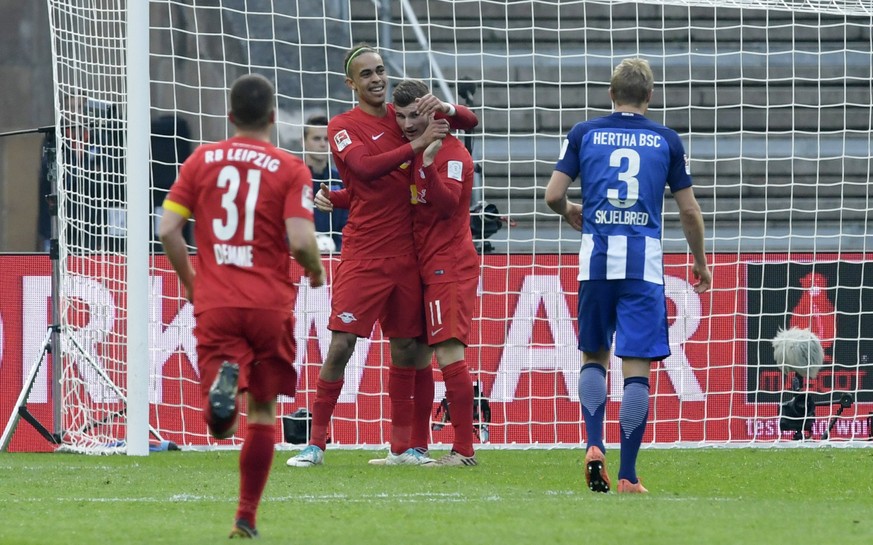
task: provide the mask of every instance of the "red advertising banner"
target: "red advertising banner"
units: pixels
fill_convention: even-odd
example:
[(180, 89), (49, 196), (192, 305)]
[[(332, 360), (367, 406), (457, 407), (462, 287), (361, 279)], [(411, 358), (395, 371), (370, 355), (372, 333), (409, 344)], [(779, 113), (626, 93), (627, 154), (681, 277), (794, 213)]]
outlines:
[[(665, 256), (665, 282), (670, 320), (671, 357), (652, 365), (650, 422), (645, 443), (747, 442), (790, 440), (791, 434), (779, 432), (780, 393), (790, 387), (773, 364), (769, 341), (778, 328), (809, 321), (800, 309), (811, 300), (835, 316), (828, 328), (835, 340), (827, 347), (830, 360), (815, 391), (848, 390), (859, 402), (842, 414), (829, 434), (832, 439), (865, 439), (870, 433), (867, 417), (873, 396), (868, 354), (873, 355), (873, 298), (869, 255), (815, 255), (818, 276), (810, 276), (811, 256), (716, 255), (713, 265), (713, 291), (700, 296), (691, 290), (689, 258), (683, 254)], [(494, 444), (578, 444), (584, 440), (577, 390), (579, 354), (576, 348), (577, 316), (577, 257), (573, 255), (484, 255), (480, 289), (467, 361), (491, 410), (490, 442)], [(82, 382), (68, 404), (81, 400), (112, 415), (123, 407), (116, 392), (101, 386), (84, 361), (94, 362), (124, 391), (124, 337), (128, 312), (148, 321), (150, 333), (150, 422), (164, 437), (181, 445), (212, 445), (201, 419), (192, 307), (179, 298), (178, 284), (172, 272), (155, 273), (150, 282), (150, 309), (127, 309), (121, 281), (123, 269), (116, 261), (76, 258), (68, 265), (88, 277), (70, 283), (67, 313), (72, 333), (83, 353), (66, 356), (68, 371)], [(51, 274), (48, 256), (0, 256), (3, 274), (0, 278), (0, 424), (5, 426), (51, 322)], [(377, 326), (370, 339), (361, 339), (349, 365), (330, 436), (334, 443), (383, 445), (388, 439), (387, 369), (388, 347)], [(280, 400), (281, 415), (312, 404), (319, 365), (329, 346), (330, 288), (312, 289), (303, 284), (296, 303), (299, 383), (298, 398)], [(28, 410), (51, 431), (51, 355), (47, 356), (27, 404)], [(622, 384), (620, 362), (612, 361), (609, 372), (606, 441), (619, 442), (618, 415)], [(22, 421), (10, 445), (11, 450), (51, 450), (52, 446)], [(833, 408), (819, 407), (812, 436), (819, 436), (827, 429)], [(451, 425), (433, 435), (437, 443), (451, 443)], [(165, 257), (156, 256), (156, 270), (170, 271)], [(437, 371), (436, 409), (444, 390)], [(73, 419), (62, 426), (89, 426)]]

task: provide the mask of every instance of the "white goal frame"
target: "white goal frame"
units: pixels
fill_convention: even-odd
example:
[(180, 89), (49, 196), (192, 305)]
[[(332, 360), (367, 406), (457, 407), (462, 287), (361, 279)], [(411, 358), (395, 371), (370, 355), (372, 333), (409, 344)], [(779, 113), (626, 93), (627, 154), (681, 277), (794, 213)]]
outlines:
[[(150, 190), (154, 190), (150, 176), (150, 120), (155, 114), (188, 114), (199, 119), (191, 144), (227, 136), (222, 103), (232, 74), (250, 69), (275, 77), (283, 109), (277, 131), (279, 145), (300, 153), (299, 133), (306, 115), (316, 110), (317, 98), (324, 98), (332, 113), (351, 104), (351, 97), (340, 98), (331, 95), (336, 89), (327, 82), (324, 85), (327, 97), (305, 97), (302, 88), (288, 87), (289, 73), (302, 80), (307, 78), (337, 79), (336, 69), (329, 67), (337, 56), (350, 44), (319, 43), (328, 72), (308, 71), (300, 54), (299, 66), (268, 65), (254, 63), (256, 51), (270, 48), (246, 25), (247, 36), (226, 36), (199, 18), (206, 13), (223, 22), (222, 16), (233, 11), (234, 16), (240, 15), (236, 0), (217, 0), (207, 8), (198, 8), (188, 0), (153, 0), (151, 3), (130, 0), (47, 0), (52, 28), (57, 133), (66, 146), (72, 145), (65, 135), (66, 122), (74, 114), (70, 102), (86, 94), (89, 110), (104, 112), (106, 119), (100, 121), (100, 132), (109, 124), (125, 134), (122, 141), (106, 139), (105, 146), (125, 166), (119, 173), (104, 165), (98, 174), (114, 187), (105, 199), (123, 202), (123, 226), (113, 225), (111, 219), (102, 227), (103, 253), (98, 256), (89, 252), (83, 239), (72, 233), (81, 226), (71, 210), (80, 205), (79, 196), (64, 186), (64, 177), (79, 169), (58, 152), (58, 194), (61, 196), (61, 278), (56, 294), (62, 300), (60, 349), (65, 358), (76, 352), (76, 343), (91, 343), (82, 349), (116, 343), (112, 348), (96, 350), (114, 369), (94, 380), (111, 382), (111, 387), (90, 384), (72, 376), (86, 373), (76, 360), (79, 356), (69, 356), (62, 381), (74, 380), (61, 398), (52, 401), (78, 407), (80, 413), (61, 426), (71, 449), (85, 452), (119, 452), (135, 455), (148, 455), (149, 439), (161, 438), (165, 430), (155, 421), (155, 381), (164, 380), (155, 374), (155, 360), (169, 353), (174, 361), (193, 357), (188, 339), (194, 319), (177, 295), (166, 295), (167, 290), (178, 295), (178, 287), (166, 287), (173, 281), (167, 270), (156, 271), (149, 226), (156, 220), (152, 208), (142, 204), (151, 202)], [(515, 265), (513, 250), (529, 243), (532, 253), (556, 253), (557, 262), (532, 266), (518, 297), (512, 299), (513, 309), (507, 299), (507, 311), (533, 323), (543, 308), (556, 325), (550, 334), (572, 334), (572, 317), (565, 315), (563, 298), (554, 296), (572, 294), (572, 288), (533, 272), (571, 266), (578, 241), (556, 219), (542, 213), (540, 180), (555, 157), (539, 150), (544, 142), (550, 146), (563, 135), (551, 130), (543, 135), (536, 129), (538, 123), (557, 124), (541, 120), (557, 118), (565, 134), (572, 117), (603, 114), (603, 106), (586, 96), (584, 108), (561, 104), (565, 107), (536, 106), (537, 93), (548, 94), (551, 82), (534, 79), (530, 91), (534, 104), (528, 109), (535, 120), (530, 138), (514, 141), (506, 128), (507, 134), (488, 128), (504, 116), (507, 127), (514, 115), (524, 116), (526, 108), (512, 109), (512, 95), (516, 90), (511, 81), (496, 81), (483, 58), (491, 55), (484, 46), (480, 58), (461, 50), (456, 42), (454, 51), (440, 51), (432, 47), (433, 40), (451, 31), (462, 32), (466, 28), (451, 29), (432, 16), (428, 3), (403, 0), (396, 6), (384, 0), (354, 6), (346, 0), (324, 3), (325, 15), (320, 18), (298, 13), (297, 28), (300, 34), (306, 25), (321, 25), (327, 40), (336, 37), (331, 30), (347, 24), (351, 37), (353, 29), (365, 24), (373, 28), (391, 71), (430, 79), (438, 94), (460, 102), (452, 87), (460, 82), (466, 67), (476, 67), (478, 88), (503, 91), (507, 104), (478, 103), (473, 106), (484, 123), (471, 138), (475, 160), (486, 172), (480, 189), (506, 201), (499, 201), (507, 217), (505, 227), (490, 240), (501, 249), (494, 256), (506, 260), (503, 271), (508, 279)], [(752, 266), (764, 278), (770, 253), (785, 254), (785, 268), (797, 265), (795, 254), (825, 255), (823, 267), (831, 266), (836, 272), (846, 261), (863, 269), (863, 263), (873, 251), (873, 234), (865, 227), (855, 232), (851, 226), (860, 216), (872, 221), (869, 195), (866, 204), (841, 196), (838, 207), (845, 208), (836, 226), (816, 225), (811, 235), (797, 247), (789, 227), (805, 214), (817, 214), (825, 210), (807, 210), (790, 205), (786, 210), (764, 210), (775, 217), (780, 213), (787, 217), (788, 233), (768, 231), (765, 225), (759, 249), (749, 251), (753, 231), (741, 231), (744, 214), (755, 213), (751, 198), (744, 195), (742, 164), (735, 187), (737, 196), (724, 199), (728, 206), (738, 206), (741, 217), (735, 234), (724, 229), (727, 224), (718, 209), (718, 184), (702, 187), (704, 192), (712, 190), (715, 209), (711, 212), (716, 236), (707, 224), (709, 251), (713, 243), (740, 262), (742, 255), (758, 253), (758, 257), (741, 259)], [(682, 1), (679, 0), (639, 4), (636, 6), (680, 7), (690, 11), (695, 7), (759, 13), (790, 13), (849, 18), (873, 18), (873, 4), (869, 0), (826, 1), (804, 0), (795, 3), (785, 0)], [(579, 366), (573, 345), (563, 344), (542, 357), (568, 361), (563, 366), (531, 360), (530, 353), (519, 349), (519, 358), (529, 358), (518, 365), (516, 375), (561, 367), (563, 373), (555, 373), (553, 388), (572, 402), (575, 390), (567, 376)], [(683, 417), (685, 404), (700, 402), (698, 391), (682, 365), (681, 358), (665, 363), (662, 375), (669, 378), (676, 393), (682, 397), (668, 423), (655, 423), (669, 427), (673, 421), (691, 421), (695, 426), (698, 413)], [(312, 337), (309, 327), (319, 328), (325, 322), (324, 295), (302, 286), (297, 321), (308, 329), (300, 332), (305, 341), (304, 353), (310, 345), (325, 349), (325, 336)], [(76, 297), (124, 301), (105, 311), (112, 314), (94, 315), (95, 305), (90, 311), (89, 320), (123, 321), (123, 332), (80, 331), (74, 318), (79, 310), (71, 301)], [(685, 440), (680, 432), (672, 445), (780, 445), (784, 437), (762, 439), (757, 431), (758, 422), (773, 422), (772, 404), (749, 415), (750, 437), (742, 439)], [(386, 420), (381, 412), (375, 424), (354, 410), (341, 412), (337, 420), (362, 426), (345, 442), (353, 445), (379, 445), (385, 442), (384, 432), (361, 431)], [(702, 322), (690, 312), (700, 304), (687, 298), (686, 285), (669, 284), (673, 305), (689, 313), (676, 317), (676, 330), (695, 327)], [(480, 13), (503, 9), (505, 3), (486, 0), (440, 0), (432, 3), (433, 12), (454, 10), (459, 15), (463, 10), (480, 9)], [(528, 420), (528, 428), (550, 428), (554, 437), (580, 438), (583, 426), (566, 418), (552, 423), (547, 416), (542, 421)], [(506, 171), (531, 172), (533, 182), (529, 187), (492, 184), (486, 174), (508, 164)], [(236, 448), (240, 441), (216, 442), (202, 436), (194, 438), (186, 430), (168, 432), (192, 448)], [(489, 378), (491, 399), (502, 402), (514, 392), (516, 376), (504, 374)], [(567, 446), (575, 441), (538, 441), (535, 433), (505, 436), (500, 445)], [(507, 354), (517, 348), (516, 341), (534, 343), (537, 327), (516, 331), (505, 322), (494, 327), (506, 327)], [(599, 52), (588, 52), (594, 61), (579, 60), (584, 69), (605, 75), (615, 59), (608, 55), (598, 58)], [(561, 10), (582, 10), (589, 6), (620, 6), (634, 3), (597, 0), (592, 2), (563, 2)], [(665, 247), (680, 256), (686, 251), (676, 228), (665, 234)], [(113, 408), (109, 413), (123, 415), (106, 419), (98, 401), (97, 407), (90, 407), (89, 395), (93, 400), (108, 392)], [(724, 164), (718, 155), (696, 160), (704, 172), (716, 172)], [(282, 399), (280, 411), (298, 406), (312, 394), (312, 385), (303, 388), (298, 400)], [(270, 2), (252, 2), (250, 17), (275, 17), (274, 25), (281, 15), (256, 11)], [(667, 103), (653, 108), (655, 115), (664, 118), (682, 107)], [(190, 391), (190, 370), (180, 369), (178, 392)], [(610, 372), (612, 399), (620, 398), (615, 362)], [(366, 11), (361, 5), (367, 4), (375, 16), (367, 21), (353, 20), (355, 10)], [(489, 27), (488, 32), (502, 36), (500, 47), (509, 48), (509, 30)], [(360, 378), (367, 360), (352, 360), (349, 372)], [(691, 131), (681, 135), (691, 149), (703, 137)], [(496, 350), (480, 331), (476, 350)], [(513, 146), (533, 145), (535, 158), (517, 153)], [(536, 9), (555, 5), (544, 0), (516, 3)], [(164, 39), (193, 49), (186, 54), (167, 47)], [(821, 138), (821, 135), (802, 135), (797, 140), (798, 147)], [(853, 434), (839, 444), (861, 445), (865, 438)], [(656, 93), (667, 94), (668, 83), (676, 88), (678, 80), (657, 84)], [(90, 278), (109, 278), (112, 288), (95, 286)], [(150, 24), (156, 11), (167, 14), (160, 27)], [(560, 53), (547, 61), (560, 64), (562, 56), (581, 57), (577, 52)], [(584, 94), (590, 87), (602, 93), (602, 80), (586, 82)], [(542, 401), (535, 391), (528, 392), (527, 401), (531, 407)], [(843, 151), (843, 163), (863, 160), (863, 157)], [(366, 393), (365, 403), (381, 404), (378, 393)], [(192, 17), (187, 26), (175, 26), (174, 16)], [(556, 413), (567, 414), (564, 401), (548, 407)], [(174, 304), (180, 310), (171, 320), (165, 320), (168, 307)], [(167, 79), (154, 80), (151, 68), (157, 65)], [(208, 58), (202, 51), (220, 51), (223, 59)], [(787, 162), (790, 168), (807, 163), (793, 156)], [(273, 39), (273, 54), (288, 44)], [(244, 43), (240, 53), (233, 51), (227, 43)], [(714, 64), (719, 57), (733, 52), (708, 53)], [(196, 105), (197, 111), (185, 112), (179, 104)], [(531, 296), (531, 309), (524, 309), (523, 296)], [(842, 104), (848, 112), (855, 105), (845, 98)], [(191, 400), (180, 419), (190, 418)], [(317, 364), (304, 355), (306, 370)], [(660, 61), (665, 66), (671, 54), (665, 50)], [(840, 154), (820, 159), (839, 163)], [(816, 205), (829, 206), (816, 192)], [(719, 134), (704, 135), (716, 145)], [(680, 258), (670, 264), (677, 271), (681, 269)], [(531, 36), (539, 30), (531, 17)], [(647, 441), (646, 446), (664, 446), (658, 441)], [(554, 83), (559, 87), (571, 84), (567, 79)], [(159, 54), (150, 38), (160, 40)], [(483, 257), (483, 271), (493, 266)], [(728, 106), (743, 106), (743, 97)], [(638, 34), (654, 30), (637, 26)], [(691, 95), (693, 82), (689, 79), (686, 92)], [(362, 339), (359, 352), (370, 346)], [(481, 314), (476, 318), (485, 323), (489, 317)], [(308, 0), (295, 0), (301, 9)], [(785, 246), (774, 245), (774, 241), (785, 240)], [(684, 351), (686, 338), (677, 346)], [(758, 394), (744, 390), (747, 398)], [(249, 57), (242, 62), (233, 55)], [(124, 317), (113, 314), (124, 309)], [(489, 295), (489, 286), (484, 287), (484, 295)], [(518, 220), (518, 228), (508, 222)], [(512, 418), (509, 410), (502, 418)], [(106, 430), (93, 432), (105, 424)], [(717, 114), (721, 105), (712, 106)], [(667, 214), (676, 213), (667, 206)], [(530, 409), (527, 415), (542, 409)], [(185, 35), (191, 29), (201, 30)]]

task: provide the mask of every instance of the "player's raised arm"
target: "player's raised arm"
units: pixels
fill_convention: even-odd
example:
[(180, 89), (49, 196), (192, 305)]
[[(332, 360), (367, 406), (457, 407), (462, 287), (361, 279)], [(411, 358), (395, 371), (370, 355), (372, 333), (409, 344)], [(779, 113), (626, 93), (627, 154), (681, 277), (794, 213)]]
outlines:
[(416, 99), (416, 106), (420, 115), (426, 116), (435, 115), (439, 119), (444, 118), (448, 120), (451, 129), (470, 131), (478, 125), (478, 118), (470, 109), (465, 106), (452, 104), (441, 100), (433, 94), (429, 93), (421, 98)]
[(357, 177), (362, 181), (371, 181), (376, 180), (390, 173), (401, 164), (414, 158), (416, 154), (422, 151), (433, 141), (444, 138), (449, 130), (449, 124), (444, 119), (434, 123), (421, 136), (399, 147), (383, 153), (372, 153), (360, 142), (364, 139), (347, 129), (339, 129), (333, 126), (330, 130), (331, 134), (331, 148), (335, 155), (340, 156), (346, 167), (354, 171)]
[(462, 185), (464, 170), (464, 161), (447, 158), (436, 159), (442, 147), (442, 141), (436, 141), (428, 146), (423, 154), (422, 166), (426, 174), (421, 187), (426, 190), (428, 202), (437, 210), (441, 219), (445, 219), (452, 216), (460, 201), (463, 189)]

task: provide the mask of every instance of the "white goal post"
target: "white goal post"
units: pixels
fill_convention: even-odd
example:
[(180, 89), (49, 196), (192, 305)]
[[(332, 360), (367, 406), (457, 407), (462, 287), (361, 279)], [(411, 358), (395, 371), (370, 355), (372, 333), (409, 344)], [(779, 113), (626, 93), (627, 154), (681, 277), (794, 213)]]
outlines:
[[(490, 409), (490, 443), (496, 446), (574, 446), (584, 440), (576, 383), (580, 366), (575, 337), (578, 235), (547, 210), (542, 197), (565, 135), (574, 123), (610, 112), (607, 90), (611, 70), (623, 57), (640, 56), (651, 61), (657, 82), (649, 116), (679, 131), (688, 152), (695, 189), (703, 209), (715, 282), (712, 292), (700, 297), (690, 289), (690, 262), (673, 200), (666, 194), (664, 242), (672, 356), (653, 367), (651, 419), (644, 445), (793, 445), (791, 432), (779, 431), (780, 403), (793, 397), (791, 379), (780, 374), (769, 342), (781, 327), (810, 327), (824, 341), (825, 368), (801, 389), (820, 402), (806, 435), (836, 444), (860, 445), (872, 434), (867, 414), (873, 411), (873, 213), (871, 174), (873, 151), (873, 4), (868, 0), (610, 2), (606, 1), (374, 0), (150, 0), (47, 0), (52, 40), (56, 116), (60, 243), (60, 399), (61, 429), (65, 448), (86, 452), (148, 453), (147, 440), (168, 440), (189, 448), (235, 447), (241, 440), (215, 441), (209, 437), (199, 411), (193, 314), (153, 234), (163, 196), (185, 156), (197, 145), (229, 136), (227, 92), (236, 76), (260, 72), (276, 83), (280, 113), (275, 142), (292, 152), (302, 153), (302, 128), (310, 114), (337, 115), (355, 104), (342, 75), (342, 57), (352, 44), (364, 40), (380, 47), (393, 83), (404, 77), (424, 78), (443, 99), (471, 105), (481, 124), (467, 138), (478, 168), (474, 208), (482, 200), (496, 207), (496, 232), (476, 242), (482, 250), (481, 286), (468, 361)], [(378, 330), (358, 344), (330, 432), (334, 445), (380, 446), (388, 442), (387, 345)], [(297, 301), (299, 395), (279, 402), (283, 416), (312, 404), (318, 367), (328, 345), (329, 288), (314, 290), (303, 284)], [(612, 361), (605, 439), (618, 442), (619, 365)], [(854, 403), (836, 416), (836, 393), (851, 394)], [(40, 374), (33, 395), (48, 397), (47, 374)], [(451, 443), (450, 426), (433, 433), (434, 444)], [(324, 254), (332, 267), (339, 256)]]

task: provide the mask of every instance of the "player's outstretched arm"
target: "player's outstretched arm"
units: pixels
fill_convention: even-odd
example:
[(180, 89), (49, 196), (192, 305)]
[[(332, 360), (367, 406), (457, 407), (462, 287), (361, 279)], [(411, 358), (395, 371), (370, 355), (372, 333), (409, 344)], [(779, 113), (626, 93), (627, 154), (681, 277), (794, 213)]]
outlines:
[(188, 256), (187, 247), (183, 232), (188, 217), (174, 210), (177, 205), (165, 201), (164, 211), (159, 225), (158, 234), (171, 265), (177, 274), (186, 292), (185, 296), (190, 302), (194, 303), (194, 281), (195, 273)]
[(696, 293), (704, 293), (710, 289), (712, 282), (711, 273), (707, 263), (705, 252), (705, 229), (700, 207), (694, 195), (692, 187), (687, 187), (674, 193), (674, 198), (677, 203), (684, 234), (694, 259), (693, 273), (698, 282), (694, 287)]
[(304, 218), (292, 217), (285, 220), (290, 250), (293, 257), (305, 270), (310, 282), (310, 286), (317, 288), (323, 285), (325, 281), (325, 274), (315, 236), (315, 230), (313, 221)]
[(572, 228), (578, 231), (582, 230), (582, 205), (570, 202), (567, 197), (567, 192), (569, 187), (573, 180), (567, 175), (562, 172), (554, 170), (546, 189), (545, 200), (547, 205), (555, 212), (563, 217)]
[(366, 182), (377, 180), (389, 173), (405, 162), (413, 159), (417, 151), (409, 143), (387, 152), (374, 155), (368, 154), (366, 149), (362, 146), (358, 146), (346, 152), (342, 158), (348, 169), (354, 172), (357, 178)]

